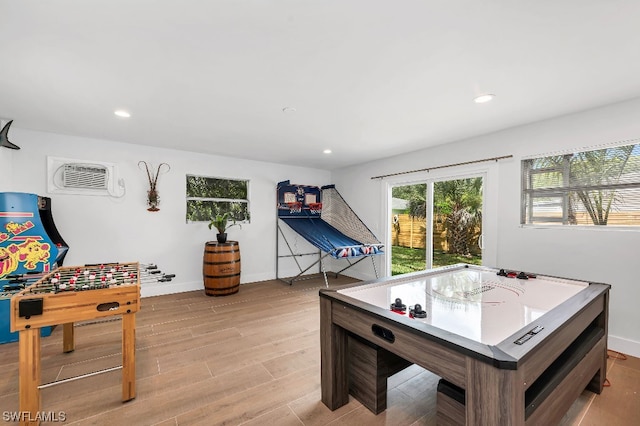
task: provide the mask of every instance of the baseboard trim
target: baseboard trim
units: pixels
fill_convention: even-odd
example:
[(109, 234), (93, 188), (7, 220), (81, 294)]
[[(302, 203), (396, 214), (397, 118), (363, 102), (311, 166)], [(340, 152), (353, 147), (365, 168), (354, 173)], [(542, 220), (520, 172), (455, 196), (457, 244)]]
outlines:
[(143, 283), (141, 286), (141, 297), (148, 297), (192, 291), (200, 290), (204, 291), (203, 281), (198, 281), (175, 283), (165, 283), (160, 282), (154, 283)]
[(624, 354), (629, 355), (640, 358), (640, 342), (622, 338), (621, 337), (609, 335), (608, 340), (608, 349), (619, 352)]

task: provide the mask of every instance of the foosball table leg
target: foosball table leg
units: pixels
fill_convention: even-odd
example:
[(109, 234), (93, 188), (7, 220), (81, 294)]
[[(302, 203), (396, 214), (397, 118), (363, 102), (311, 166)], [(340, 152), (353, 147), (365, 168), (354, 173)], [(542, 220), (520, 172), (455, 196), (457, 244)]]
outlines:
[(135, 381), (135, 313), (131, 313), (127, 314), (123, 314), (122, 319), (122, 397), (123, 402), (125, 402), (135, 398), (136, 394)]
[(41, 367), (40, 328), (33, 328), (20, 331), (19, 336), (19, 405), (21, 414), (20, 423), (21, 426), (27, 426), (38, 425), (37, 416), (40, 409), (40, 403), (41, 401), (39, 388), (41, 376)]
[(74, 323), (64, 323), (63, 326), (63, 353), (67, 353), (71, 352), (75, 350), (74, 325)]

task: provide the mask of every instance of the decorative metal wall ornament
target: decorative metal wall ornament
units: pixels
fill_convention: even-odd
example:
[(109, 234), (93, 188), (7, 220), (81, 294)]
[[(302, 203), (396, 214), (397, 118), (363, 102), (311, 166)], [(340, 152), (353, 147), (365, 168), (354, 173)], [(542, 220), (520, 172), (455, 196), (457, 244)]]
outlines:
[(0, 131), (0, 145), (1, 147), (5, 147), (11, 149), (18, 150), (21, 148), (20, 147), (12, 143), (8, 140), (8, 132), (13, 120), (9, 120), (6, 124)]
[(147, 204), (150, 206), (147, 210), (152, 212), (159, 211), (158, 205), (160, 201), (159, 196), (157, 189), (157, 183), (159, 175), (163, 166), (167, 166), (167, 172), (170, 171), (170, 166), (166, 163), (160, 163), (154, 175), (151, 170), (150, 172), (149, 165), (144, 161), (139, 161), (138, 165), (140, 169), (141, 164), (144, 164), (148, 178), (149, 184), (149, 189), (147, 192)]

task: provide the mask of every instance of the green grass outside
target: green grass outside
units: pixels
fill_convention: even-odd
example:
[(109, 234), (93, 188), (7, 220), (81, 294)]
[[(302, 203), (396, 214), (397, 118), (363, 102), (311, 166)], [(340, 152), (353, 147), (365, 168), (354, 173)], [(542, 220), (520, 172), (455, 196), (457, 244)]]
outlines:
[[(398, 246), (392, 246), (392, 275), (396, 275), (424, 270), (426, 265), (426, 249), (414, 249)], [(465, 263), (481, 265), (481, 257), (474, 255), (467, 257), (462, 255), (448, 254), (442, 251), (434, 251), (433, 267), (443, 266), (458, 263)]]

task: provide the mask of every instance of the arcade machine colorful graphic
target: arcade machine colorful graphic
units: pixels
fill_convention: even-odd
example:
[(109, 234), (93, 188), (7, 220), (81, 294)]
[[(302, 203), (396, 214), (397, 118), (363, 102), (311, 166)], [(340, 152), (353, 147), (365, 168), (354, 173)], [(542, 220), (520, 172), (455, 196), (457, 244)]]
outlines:
[[(12, 295), (41, 275), (61, 265), (69, 247), (63, 240), (54, 224), (51, 212), (51, 200), (46, 197), (40, 197), (35, 194), (7, 192), (0, 195), (0, 343), (4, 343), (17, 340), (17, 333), (10, 333), (10, 299)], [(51, 328), (43, 328), (43, 336), (51, 333)]]

